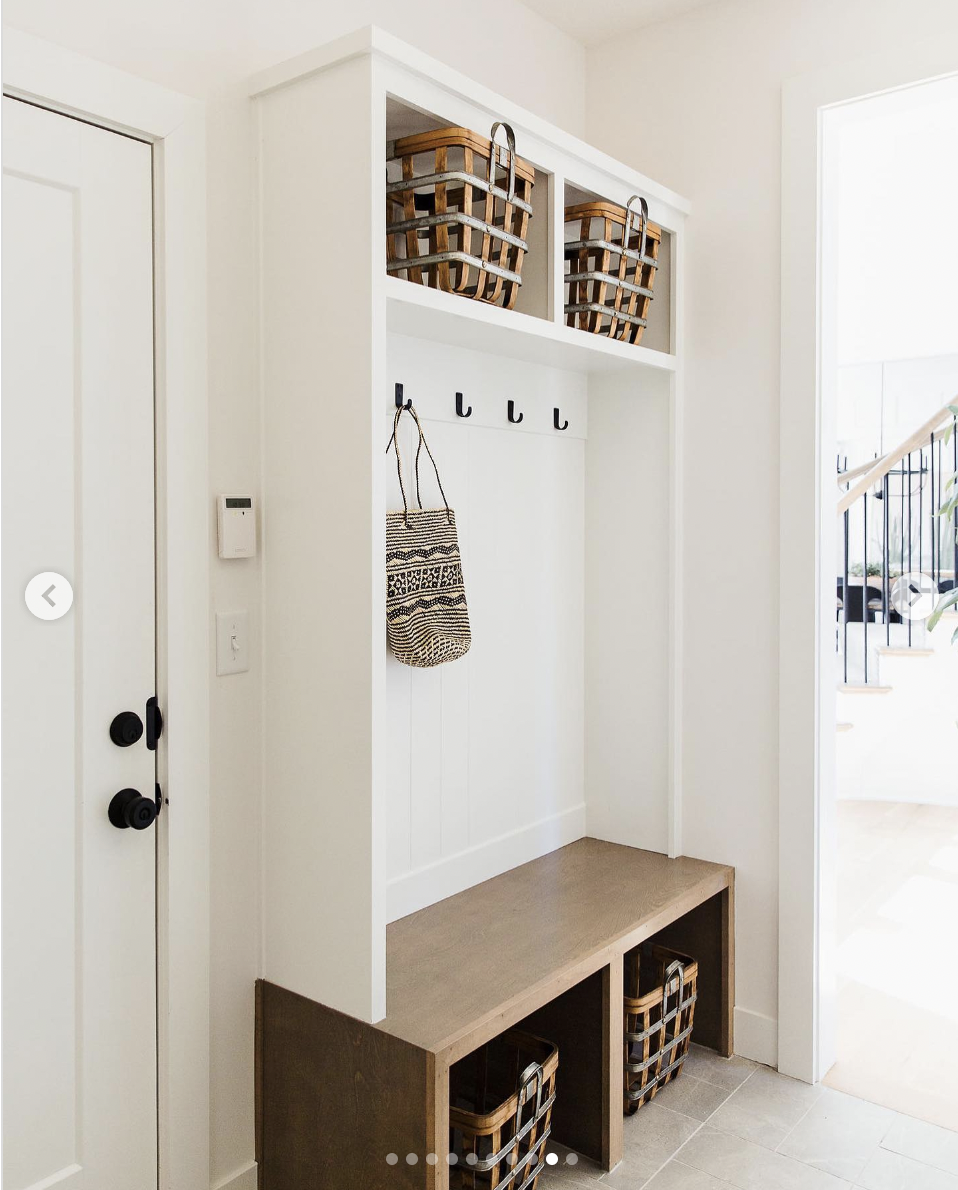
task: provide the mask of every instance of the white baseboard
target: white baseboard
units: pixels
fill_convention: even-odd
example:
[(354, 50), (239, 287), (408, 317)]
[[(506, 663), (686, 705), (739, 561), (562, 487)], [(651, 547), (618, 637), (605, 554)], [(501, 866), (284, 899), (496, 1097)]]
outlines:
[(393, 879), (387, 883), (387, 921), (393, 921), (534, 859), (584, 836), (586, 828), (585, 803), (511, 832)]
[(257, 1190), (257, 1176), (258, 1168), (257, 1163), (254, 1161), (212, 1186), (211, 1190)]
[(777, 1069), (778, 1055), (778, 1023), (776, 1019), (750, 1010), (736, 1007), (734, 1011), (734, 1054)]

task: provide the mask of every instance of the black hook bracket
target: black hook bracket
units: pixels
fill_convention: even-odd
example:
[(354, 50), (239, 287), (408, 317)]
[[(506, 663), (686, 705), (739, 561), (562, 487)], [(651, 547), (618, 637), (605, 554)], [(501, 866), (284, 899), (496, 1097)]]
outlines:
[(560, 426), (559, 419), (559, 410), (556, 406), (554, 409), (554, 427), (556, 430), (563, 431), (567, 429), (569, 424), (567, 419)]
[(515, 401), (510, 399), (507, 404), (507, 416), (510, 423), (515, 424), (522, 422), (524, 416), (521, 412), (515, 417)]
[(456, 414), (460, 417), (467, 418), (471, 416), (473, 411), (471, 405), (464, 411), (463, 406), (463, 396), (462, 392), (456, 392), (455, 396), (456, 400), (455, 404)]
[(395, 405), (398, 410), (404, 408), (408, 410), (412, 408), (412, 403), (411, 399), (404, 402), (403, 397), (404, 396), (403, 383), (395, 383)]

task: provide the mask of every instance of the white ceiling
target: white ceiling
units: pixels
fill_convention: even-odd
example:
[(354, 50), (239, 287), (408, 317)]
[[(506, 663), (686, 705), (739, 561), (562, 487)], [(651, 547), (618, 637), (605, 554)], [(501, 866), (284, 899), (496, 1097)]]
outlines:
[(598, 44), (645, 26), (718, 1), (714, 0), (603, 0), (599, 3), (584, 3), (580, 0), (521, 0), (525, 5), (579, 41), (589, 46)]

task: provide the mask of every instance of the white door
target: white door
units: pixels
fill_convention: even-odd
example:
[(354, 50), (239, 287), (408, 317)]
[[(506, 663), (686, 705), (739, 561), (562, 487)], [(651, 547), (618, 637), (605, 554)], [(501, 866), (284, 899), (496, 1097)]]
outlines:
[[(147, 826), (155, 796), (155, 757), (144, 736), (124, 747), (111, 740), (111, 724), (119, 712), (132, 711), (143, 721), (155, 674), (152, 242), (151, 149), (147, 144), (8, 98), (3, 99), (2, 633), (4, 1190), (152, 1190), (157, 1178), (155, 827)], [(24, 602), (27, 583), (40, 572), (55, 572), (73, 584), (74, 602), (62, 619), (37, 619)], [(115, 793), (135, 789), (147, 802), (131, 802), (138, 828), (113, 826), (108, 814)], [(37, 593), (58, 608), (64, 606), (66, 587), (58, 583)]]

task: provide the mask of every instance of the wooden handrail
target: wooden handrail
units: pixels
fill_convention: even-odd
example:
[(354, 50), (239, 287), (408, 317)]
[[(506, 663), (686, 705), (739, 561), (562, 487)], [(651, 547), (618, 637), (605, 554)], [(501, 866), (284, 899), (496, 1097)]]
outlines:
[(850, 489), (839, 498), (837, 511), (840, 516), (845, 512), (866, 492), (882, 479), (911, 452), (924, 445), (931, 435), (954, 417), (950, 406), (958, 403), (958, 394), (954, 399), (908, 437), (897, 447), (880, 458), (838, 477), (839, 485), (860, 476)]

